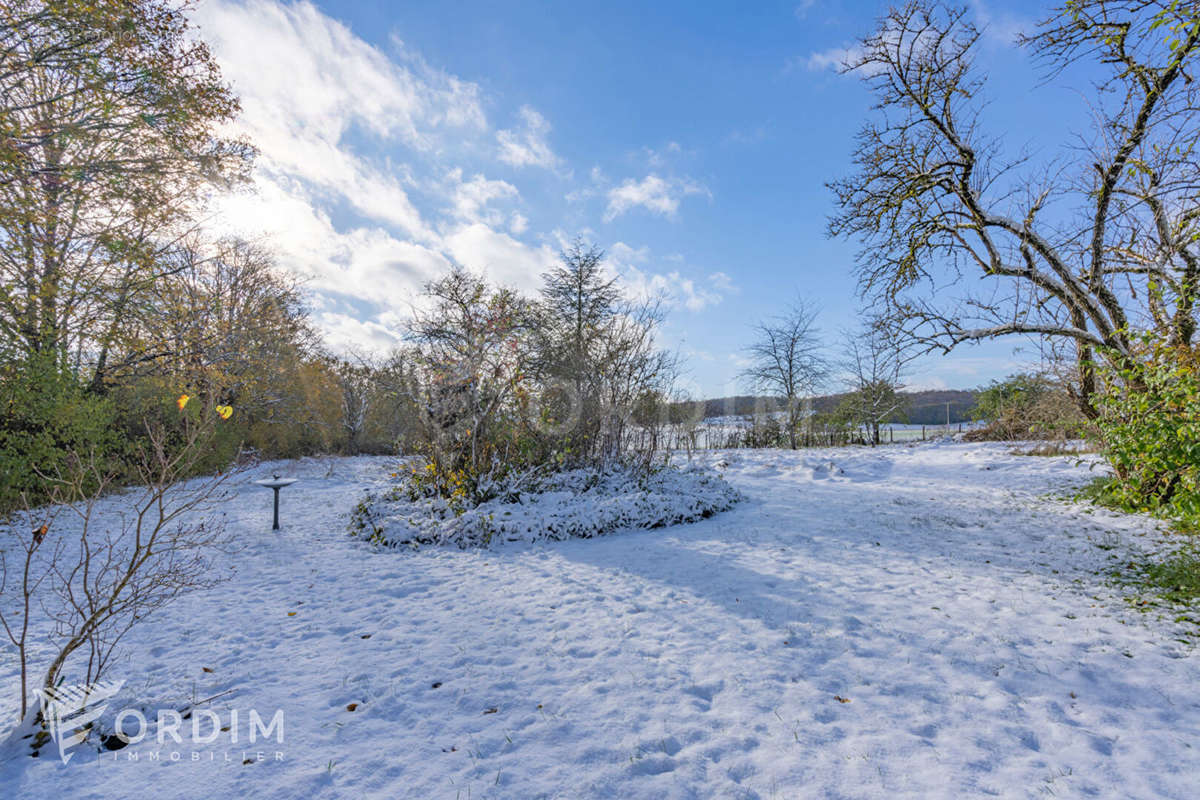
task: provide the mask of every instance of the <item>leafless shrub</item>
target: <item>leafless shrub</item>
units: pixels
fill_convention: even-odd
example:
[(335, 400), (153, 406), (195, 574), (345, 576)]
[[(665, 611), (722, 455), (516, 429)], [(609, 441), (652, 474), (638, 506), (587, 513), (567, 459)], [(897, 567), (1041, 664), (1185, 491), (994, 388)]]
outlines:
[(15, 649), (20, 667), (20, 718), (27, 719), (30, 684), (35, 679), (45, 688), (58, 686), (71, 664), (84, 684), (99, 681), (111, 665), (119, 643), (138, 622), (186, 592), (211, 587), (221, 580), (213, 571), (213, 557), (231, 543), (213, 512), (230, 472), (185, 481), (212, 438), (213, 424), (200, 423), (186, 426), (183, 435), (170, 436), (161, 428), (152, 428), (136, 459), (139, 487), (108, 495), (114, 481), (93, 454), (77, 454), (63, 473), (46, 477), (52, 484), (50, 505), (26, 508), (6, 522), (0, 558), (0, 626)]

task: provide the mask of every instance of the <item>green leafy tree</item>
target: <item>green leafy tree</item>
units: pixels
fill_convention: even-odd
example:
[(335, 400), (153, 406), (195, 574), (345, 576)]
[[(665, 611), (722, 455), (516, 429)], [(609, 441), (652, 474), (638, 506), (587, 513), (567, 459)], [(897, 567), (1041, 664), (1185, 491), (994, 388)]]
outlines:
[(115, 428), (116, 410), (111, 399), (96, 396), (84, 390), (77, 376), (52, 359), (35, 355), (0, 361), (0, 517), (21, 507), (24, 501), (36, 503), (46, 498), (49, 481), (64, 473), (73, 454), (92, 454), (106, 463), (110, 470), (114, 467), (113, 457), (120, 451), (120, 438)]
[(1043, 439), (1053, 437), (1084, 436), (1087, 432), (1086, 421), (1060, 381), (1050, 372), (1036, 373), (1017, 373), (991, 383), (980, 389), (970, 413), (974, 420), (987, 423), (981, 435), (990, 438), (1008, 440)]
[[(233, 119), (239, 107), (206, 46), (195, 38), (181, 3), (170, 0), (128, 0), (17, 2), (0, 5), (0, 241), (0, 336), (21, 352), (90, 364), (92, 388), (103, 389), (111, 372), (125, 365), (111, 361), (115, 345), (123, 336), (128, 315), (162, 275), (161, 255), (189, 223), (204, 187), (236, 180), (247, 174), (253, 152), (245, 142), (219, 137), (217, 128)], [(154, 356), (154, 351), (127, 352), (135, 361)]]

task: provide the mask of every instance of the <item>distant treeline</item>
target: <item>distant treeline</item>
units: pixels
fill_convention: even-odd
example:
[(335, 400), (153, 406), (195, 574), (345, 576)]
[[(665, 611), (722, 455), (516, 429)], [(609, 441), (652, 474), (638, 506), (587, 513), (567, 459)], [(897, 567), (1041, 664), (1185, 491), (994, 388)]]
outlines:
[[(969, 390), (932, 390), (900, 393), (907, 401), (907, 408), (887, 419), (888, 423), (901, 423), (933, 425), (971, 421), (970, 411), (975, 405), (978, 392)], [(740, 416), (782, 409), (782, 401), (778, 398), (755, 396), (734, 396), (701, 401), (704, 419), (727, 416)], [(812, 402), (814, 411), (818, 413), (834, 413), (847, 395), (844, 393), (815, 397)], [(683, 404), (681, 410), (692, 411), (693, 404)]]

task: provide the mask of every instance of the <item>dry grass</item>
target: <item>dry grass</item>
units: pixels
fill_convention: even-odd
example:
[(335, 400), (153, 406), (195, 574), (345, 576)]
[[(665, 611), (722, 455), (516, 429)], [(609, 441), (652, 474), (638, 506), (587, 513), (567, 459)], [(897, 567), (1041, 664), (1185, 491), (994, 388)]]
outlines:
[(1016, 448), (1009, 452), (1014, 455), (1031, 456), (1056, 456), (1089, 454), (1101, 452), (1099, 445), (1093, 442), (1076, 440), (1068, 440), (1064, 441), (1050, 441), (1040, 442), (1025, 448)]

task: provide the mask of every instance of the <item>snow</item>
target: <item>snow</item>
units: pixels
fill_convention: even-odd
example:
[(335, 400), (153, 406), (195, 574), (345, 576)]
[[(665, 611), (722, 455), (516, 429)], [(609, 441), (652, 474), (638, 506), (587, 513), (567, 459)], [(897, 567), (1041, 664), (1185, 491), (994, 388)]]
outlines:
[[(496, 478), (486, 476), (480, 482), (480, 491), (487, 499), (472, 507), (455, 506), (438, 496), (428, 497), (403, 467), (357, 505), (351, 528), (375, 543), (397, 546), (427, 544), (482, 546), (511, 542), (589, 538), (622, 529), (657, 528), (699, 520), (730, 508), (740, 500), (740, 494), (715, 471), (690, 464), (684, 468), (663, 465), (647, 472), (616, 464), (603, 469), (580, 468), (543, 474), (540, 470), (521, 471)], [(404, 465), (420, 474), (421, 464)]]
[[(799, 451), (730, 451), (703, 454), (746, 498), (731, 510), (694, 524), (594, 538), (463, 550), (447, 547), (379, 549), (346, 534), (352, 508), (393, 462), (370, 458), (268, 464), (244, 478), (224, 513), (244, 545), (230, 584), (185, 598), (133, 631), (112, 677), (127, 679), (112, 707), (169, 708), (228, 691), (205, 706), (226, 719), (231, 708), (286, 713), (284, 744), (157, 745), (152, 738), (103, 756), (80, 748), (72, 760), (18, 758), (0, 765), (0, 796), (140, 797), (689, 798), (1064, 796), (1193, 798), (1200, 780), (1200, 662), (1173, 621), (1134, 611), (1102, 572), (1135, 549), (1156, 547), (1166, 535), (1152, 519), (1097, 510), (1065, 499), (1095, 474), (1092, 457), (1022, 457), (1005, 445), (939, 442), (910, 446)], [(281, 532), (270, 531), (270, 493), (247, 482), (274, 472), (303, 479), (282, 493)], [(17, 675), (8, 657), (0, 665), (0, 697), (11, 704)]]

